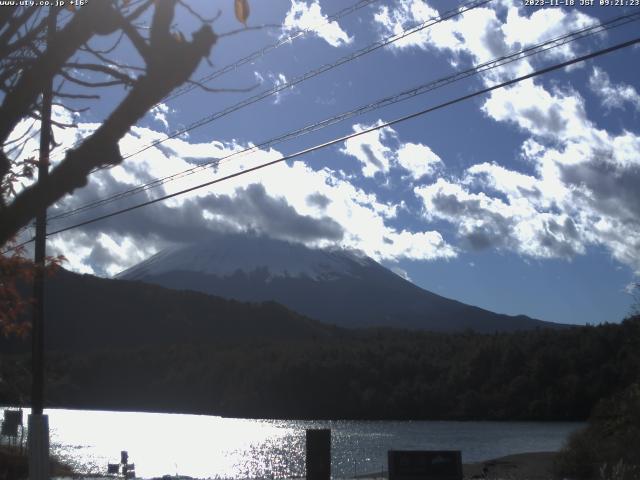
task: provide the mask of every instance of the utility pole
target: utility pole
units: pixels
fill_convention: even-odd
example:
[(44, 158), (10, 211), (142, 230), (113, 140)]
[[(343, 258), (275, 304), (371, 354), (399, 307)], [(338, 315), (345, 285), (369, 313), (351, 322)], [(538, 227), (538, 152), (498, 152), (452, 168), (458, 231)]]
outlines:
[[(34, 303), (32, 325), (32, 372), (31, 413), (28, 420), (29, 476), (30, 480), (49, 480), (49, 432), (48, 417), (43, 415), (44, 399), (44, 275), (46, 251), (46, 227), (47, 209), (45, 203), (36, 218), (35, 253), (35, 264), (36, 268), (33, 291)], [(53, 88), (53, 75), (42, 91), (40, 146), (38, 170), (38, 183), (45, 183), (48, 177), (51, 137), (51, 123)], [(57, 14), (56, 7), (50, 5), (47, 27), (47, 51), (52, 47), (52, 39), (55, 33)]]

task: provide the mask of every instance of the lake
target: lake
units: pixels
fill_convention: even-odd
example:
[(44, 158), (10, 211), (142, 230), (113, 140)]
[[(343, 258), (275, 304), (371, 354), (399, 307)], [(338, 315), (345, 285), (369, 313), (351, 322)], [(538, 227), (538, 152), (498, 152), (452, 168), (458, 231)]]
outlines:
[(414, 421), (301, 421), (233, 419), (212, 416), (48, 409), (51, 432), (52, 453), (81, 471), (105, 474), (107, 462), (119, 463), (121, 449), (129, 451), (129, 462), (135, 463), (137, 476), (146, 478), (175, 474), (203, 478), (241, 478), (290, 477), (304, 475), (304, 441), (306, 428), (332, 428), (332, 469), (334, 477), (350, 477), (354, 475), (386, 470), (386, 452), (390, 449), (462, 449), (463, 462), (474, 462), (516, 453), (559, 450), (571, 432), (581, 427), (582, 423)]

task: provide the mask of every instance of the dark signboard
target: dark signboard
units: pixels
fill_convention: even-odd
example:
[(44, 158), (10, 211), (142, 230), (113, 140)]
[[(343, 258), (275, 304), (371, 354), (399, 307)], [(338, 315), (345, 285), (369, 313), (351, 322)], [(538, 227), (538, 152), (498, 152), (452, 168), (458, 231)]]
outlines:
[(1, 434), (7, 436), (16, 437), (18, 433), (18, 426), (22, 425), (23, 415), (21, 410), (4, 410), (4, 420), (2, 426)]
[(461, 451), (396, 451), (392, 450), (388, 452), (388, 458), (389, 480), (462, 480), (463, 476), (462, 470)]
[(306, 432), (306, 476), (307, 480), (329, 480), (331, 473), (331, 429), (308, 429)]

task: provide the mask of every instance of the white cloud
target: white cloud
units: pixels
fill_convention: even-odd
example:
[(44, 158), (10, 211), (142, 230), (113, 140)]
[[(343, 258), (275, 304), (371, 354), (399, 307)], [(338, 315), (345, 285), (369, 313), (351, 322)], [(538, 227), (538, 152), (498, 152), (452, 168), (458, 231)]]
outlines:
[(623, 83), (617, 84), (612, 83), (608, 74), (600, 68), (594, 67), (591, 75), (589, 79), (589, 87), (600, 99), (602, 104), (606, 109), (611, 110), (615, 108), (623, 108), (628, 104), (640, 112), (640, 95), (634, 87)]
[[(282, 163), (168, 200), (58, 237), (51, 245), (54, 253), (74, 252), (69, 257), (69, 266), (75, 270), (107, 275), (128, 267), (145, 257), (172, 243), (191, 240), (210, 231), (256, 231), (273, 237), (296, 241), (312, 246), (340, 246), (360, 250), (378, 260), (398, 261), (403, 259), (426, 260), (455, 257), (458, 252), (436, 231), (411, 231), (391, 225), (397, 214), (398, 205), (380, 202), (376, 196), (361, 189), (336, 172), (326, 168), (317, 170), (300, 161)], [(186, 169), (196, 164), (224, 157), (245, 147), (236, 143), (207, 142), (193, 143), (187, 139), (173, 138), (118, 167), (93, 174), (89, 185), (64, 200), (50, 212), (54, 215), (59, 212), (123, 190), (131, 186)], [(281, 157), (281, 152), (258, 150), (222, 161), (216, 168), (210, 167), (199, 170), (197, 175), (188, 175), (111, 207), (129, 205), (163, 193), (169, 194)], [(135, 151), (163, 134), (150, 128), (134, 127), (119, 144), (123, 152)], [(80, 217), (72, 217), (70, 221), (76, 222)], [(65, 223), (57, 222), (56, 229)], [(97, 215), (95, 210), (88, 215)]]
[(397, 157), (398, 163), (410, 173), (411, 177), (415, 180), (427, 175), (433, 175), (438, 168), (442, 166), (442, 161), (427, 145), (412, 143), (405, 143), (397, 150)]
[(334, 47), (338, 47), (342, 45), (350, 44), (353, 40), (340, 26), (336, 21), (328, 21), (328, 17), (322, 13), (320, 4), (318, 0), (314, 0), (308, 4), (306, 0), (292, 0), (291, 8), (287, 14), (284, 23), (284, 28), (285, 32), (301, 30), (308, 30)]
[[(428, 49), (451, 52), (455, 55), (450, 61), (454, 66), (460, 63), (460, 56), (470, 57), (473, 63), (478, 64), (544, 41), (550, 40), (570, 31), (580, 29), (597, 23), (597, 19), (584, 14), (575, 9), (561, 9), (553, 8), (527, 9), (517, 0), (504, 0), (493, 5), (475, 8), (446, 21), (431, 25), (394, 43), (392, 48), (400, 49), (413, 48)], [(441, 14), (424, 0), (401, 0), (394, 3), (392, 8), (385, 6), (380, 7), (374, 19), (381, 28), (384, 36), (400, 34), (406, 29), (437, 17)], [(567, 44), (526, 60), (521, 60), (488, 72), (483, 75), (485, 81), (494, 81), (524, 74), (532, 71), (531, 62), (540, 57), (567, 58), (575, 54), (574, 44)], [(499, 18), (497, 12), (506, 10), (506, 21), (502, 22)]]
[(390, 267), (390, 270), (395, 273), (402, 278), (410, 282), (412, 282), (412, 280), (409, 275), (407, 271), (398, 266), (392, 266), (394, 267)]
[[(262, 84), (268, 80), (271, 85), (269, 88), (272, 88), (276, 90), (279, 89), (288, 83), (288, 79), (286, 77), (283, 73), (276, 74), (269, 72), (264, 76), (258, 72), (254, 70), (254, 75), (259, 83)], [(276, 104), (280, 104), (285, 95), (294, 91), (295, 87), (291, 86), (291, 87), (280, 90), (275, 92), (273, 103)]]
[(550, 138), (579, 139), (597, 132), (584, 129), (591, 124), (587, 119), (583, 99), (576, 92), (557, 92), (553, 94), (540, 85), (536, 84), (531, 80), (526, 80), (509, 87), (493, 91), (491, 97), (484, 102), (483, 111), (491, 118), (499, 122), (511, 122), (516, 124), (524, 131), (529, 132), (536, 136)]
[[(288, 83), (288, 81), (285, 75), (281, 73), (277, 75), (273, 75), (271, 78), (275, 88), (277, 89)], [(280, 91), (275, 94), (274, 104), (279, 104), (282, 100), (283, 96), (285, 92), (284, 91)], [(288, 90), (291, 91), (293, 87)]]
[(167, 118), (168, 114), (172, 112), (168, 105), (160, 103), (155, 106), (149, 112), (154, 120), (158, 122), (164, 126), (165, 131), (168, 130), (169, 126)]
[[(554, 137), (552, 129), (544, 130), (545, 138), (536, 141), (537, 130), (533, 129), (531, 138), (522, 144), (522, 157), (535, 171), (527, 174), (493, 163), (480, 163), (467, 168), (462, 178), (449, 180), (440, 179), (434, 183), (416, 188), (415, 193), (423, 201), (425, 218), (445, 220), (455, 225), (460, 235), (473, 247), (507, 249), (535, 258), (569, 258), (586, 252), (589, 246), (602, 246), (608, 249), (616, 260), (640, 273), (640, 183), (640, 136), (630, 132), (613, 135), (597, 128), (586, 118), (573, 118), (576, 128), (558, 129)], [(573, 101), (565, 103), (566, 109), (557, 113), (562, 118), (571, 119), (574, 105), (581, 100), (574, 95)], [(506, 116), (497, 119), (506, 123), (512, 117)], [(522, 116), (516, 109), (513, 115)], [(517, 103), (517, 99), (511, 98), (511, 103)]]
[[(341, 150), (343, 154), (356, 158), (362, 166), (362, 174), (366, 177), (373, 177), (377, 174), (386, 175), (392, 168), (400, 168), (408, 172), (413, 181), (425, 176), (435, 174), (443, 164), (441, 159), (425, 144), (409, 142), (404, 143), (400, 142), (398, 133), (392, 127), (384, 127), (379, 129), (348, 139)], [(353, 125), (354, 132), (361, 132), (383, 124), (383, 120), (379, 120), (373, 124), (368, 125), (362, 124)]]
[(528, 256), (542, 258), (564, 257), (568, 258), (578, 253), (584, 253), (584, 246), (579, 240), (575, 225), (571, 217), (563, 213), (540, 212), (535, 207), (535, 203), (523, 195), (512, 196), (506, 200), (489, 195), (484, 192), (474, 193), (459, 184), (440, 179), (433, 184), (416, 188), (415, 193), (423, 200), (425, 216), (430, 219), (441, 219), (455, 224), (461, 237), (474, 249), (494, 248), (513, 250)]
[[(389, 171), (394, 155), (393, 150), (382, 142), (388, 139), (395, 136), (396, 132), (391, 127), (385, 127), (347, 140), (341, 150), (342, 153), (355, 157), (363, 166), (362, 172), (367, 177), (372, 177), (379, 172), (385, 174)], [(354, 132), (361, 132), (375, 126), (382, 126), (382, 120), (378, 120), (374, 125), (358, 124), (353, 125)]]
[[(577, 9), (541, 8), (532, 10), (523, 8), (520, 2), (516, 5), (511, 1), (506, 21), (501, 27), (505, 42), (510, 48), (519, 45), (523, 47), (529, 46), (562, 36), (571, 31), (580, 30), (598, 23), (596, 18), (588, 16)], [(575, 54), (575, 48), (571, 43), (548, 51), (545, 55), (557, 58), (569, 58)]]
[[(640, 273), (640, 168), (640, 136), (626, 131), (616, 135), (598, 127), (588, 118), (584, 98), (572, 88), (556, 86), (553, 91), (531, 80), (492, 92), (481, 108), (486, 116), (499, 123), (514, 125), (530, 137), (522, 144), (522, 157), (514, 160), (526, 162), (527, 172), (519, 171), (518, 165), (509, 167), (486, 162), (470, 166), (460, 178), (439, 179), (432, 183), (416, 187), (413, 191), (423, 203), (425, 220), (445, 220), (456, 227), (459, 235), (471, 247), (511, 250), (532, 258), (568, 258), (585, 253), (590, 246), (605, 246), (616, 260)], [(413, 47), (451, 52), (455, 54), (452, 64), (466, 57), (478, 63), (596, 23), (596, 19), (572, 9), (524, 9), (517, 2), (505, 0), (494, 8), (479, 8), (410, 36), (397, 44), (396, 49)], [(384, 33), (398, 33), (404, 26), (433, 17), (436, 12), (423, 0), (401, 0), (392, 7), (380, 7), (376, 19)], [(612, 84), (605, 72), (594, 68), (590, 81), (591, 88), (602, 98), (607, 108), (620, 108), (629, 103), (637, 109), (640, 102), (636, 89), (629, 85)], [(533, 57), (484, 74), (480, 78), (487, 85), (531, 71), (538, 58)], [(575, 54), (575, 45), (549, 51), (546, 56), (565, 58)]]
[[(35, 181), (37, 176), (35, 165), (31, 177), (25, 176), (21, 162), (28, 160), (38, 160), (39, 154), (40, 122), (29, 118), (23, 118), (12, 131), (5, 144), (3, 151), (12, 162), (12, 169), (16, 176), (12, 186), (17, 194)], [(75, 127), (67, 128), (58, 125), (75, 125), (79, 115), (70, 111), (59, 105), (53, 105), (52, 110), (52, 118), (55, 122), (52, 128), (55, 141), (63, 147), (57, 146), (51, 151), (51, 164), (55, 166), (61, 158), (60, 153), (63, 149), (72, 145), (81, 138), (84, 132)], [(5, 176), (4, 181), (9, 177)]]
[[(437, 23), (394, 42), (392, 48), (401, 49), (411, 48), (434, 49), (448, 49), (456, 53), (465, 53), (472, 48), (481, 59), (488, 59), (491, 55), (491, 45), (485, 39), (485, 32), (494, 31), (490, 27), (497, 24), (494, 11), (488, 8), (476, 8), (455, 19)], [(382, 28), (383, 36), (399, 35), (416, 25), (427, 22), (439, 17), (439, 12), (422, 0), (401, 0), (394, 3), (393, 9), (386, 6), (381, 7), (373, 18)]]
[(626, 285), (625, 286), (623, 290), (624, 292), (630, 295), (634, 295), (640, 292), (637, 290), (640, 288), (640, 284), (633, 282), (631, 282)]

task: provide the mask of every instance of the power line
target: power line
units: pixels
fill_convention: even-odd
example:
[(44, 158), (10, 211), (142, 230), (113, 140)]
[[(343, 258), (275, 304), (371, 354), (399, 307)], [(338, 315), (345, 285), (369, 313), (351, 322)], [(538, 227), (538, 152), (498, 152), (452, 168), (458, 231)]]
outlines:
[[(306, 73), (288, 82), (248, 98), (243, 101), (201, 119), (159, 140), (153, 142), (136, 151), (122, 156), (122, 161), (139, 154), (164, 142), (212, 122), (229, 114), (296, 85), (358, 58), (432, 26), (462, 14), (468, 11), (489, 3), (494, 0), (471, 0), (454, 9), (449, 10), (437, 17), (430, 18), (423, 22), (415, 24), (399, 33), (373, 43), (366, 47), (343, 57), (331, 64), (327, 64)], [(91, 173), (106, 169), (115, 168), (114, 164), (93, 169)], [(78, 142), (69, 148), (73, 148), (82, 142)], [(350, 7), (340, 12), (351, 10)], [(370, 4), (375, 0), (370, 0)]]
[[(160, 144), (208, 124), (232, 113), (301, 83), (386, 46), (439, 23), (491, 2), (492, 0), (474, 0), (462, 6), (448, 11), (437, 17), (429, 19), (399, 33), (373, 43), (348, 55), (342, 57), (332, 63), (326, 64), (319, 67), (280, 85), (276, 85), (271, 89), (261, 92), (231, 106), (202, 118), (181, 129), (175, 131), (163, 138), (150, 143), (134, 152), (124, 155), (121, 160), (128, 159)], [(93, 172), (105, 169), (112, 169), (114, 165), (96, 168)]]
[[(113, 212), (86, 220), (70, 226), (47, 233), (47, 237), (65, 232), (163, 201), (252, 172), (305, 155), (348, 140), (363, 135), (436, 111), (470, 99), (508, 86), (600, 56), (635, 45), (640, 43), (640, 36), (634, 39), (624, 42), (577, 57), (492, 86), (481, 89), (474, 92), (396, 119), (367, 129), (340, 137), (331, 140), (247, 169), (170, 194), (135, 205)], [(3, 254), (33, 242), (33, 238), (7, 250)]]
[[(180, 87), (166, 96), (152, 107), (153, 108), (164, 102), (170, 101), (191, 91), (199, 86), (198, 84), (207, 83), (258, 59), (288, 43), (305, 36), (314, 30), (313, 26), (305, 29), (298, 29), (284, 39), (264, 47), (195, 81), (197, 83)], [(326, 21), (319, 25), (320, 26), (336, 21), (373, 3), (380, 0), (359, 0), (358, 2), (335, 13), (327, 17)], [(80, 140), (73, 145), (54, 155), (58, 157), (81, 144), (83, 140)], [(281, 28), (286, 27), (283, 24)]]
[(61, 213), (50, 217), (51, 221), (66, 218), (96, 208), (167, 183), (196, 173), (236, 156), (243, 155), (261, 148), (267, 148), (335, 124), (353, 117), (395, 104), (484, 72), (496, 68), (530, 57), (587, 37), (640, 20), (640, 12), (633, 14), (624, 15), (560, 36), (477, 65), (472, 68), (438, 79), (381, 99), (329, 118), (306, 126), (225, 156), (168, 176), (163, 177), (116, 194)]
[(475, 67), (435, 81), (430, 82), (368, 104), (319, 122), (307, 126), (223, 157), (127, 190), (106, 198), (76, 208), (51, 217), (51, 219), (65, 218), (73, 215), (155, 187), (192, 174), (218, 164), (232, 157), (245, 154), (260, 148), (269, 147), (337, 123), (356, 116), (409, 99), (479, 73), (511, 63), (525, 58), (566, 44), (640, 19), (640, 13), (615, 18), (604, 23), (582, 29), (542, 43), (484, 63)]
[[(290, 43), (297, 38), (301, 38), (314, 31), (314, 27), (310, 27), (305, 29), (299, 29), (286, 37), (274, 43), (255, 51), (248, 55), (197, 80), (196, 83), (206, 83), (211, 81), (246, 64), (251, 63), (282, 46)], [(380, 0), (360, 0), (355, 4), (345, 8), (328, 17), (322, 25), (336, 21), (345, 16)], [(171, 94), (162, 99), (166, 102), (170, 101), (187, 93), (199, 87), (197, 84), (191, 84), (177, 89)]]

